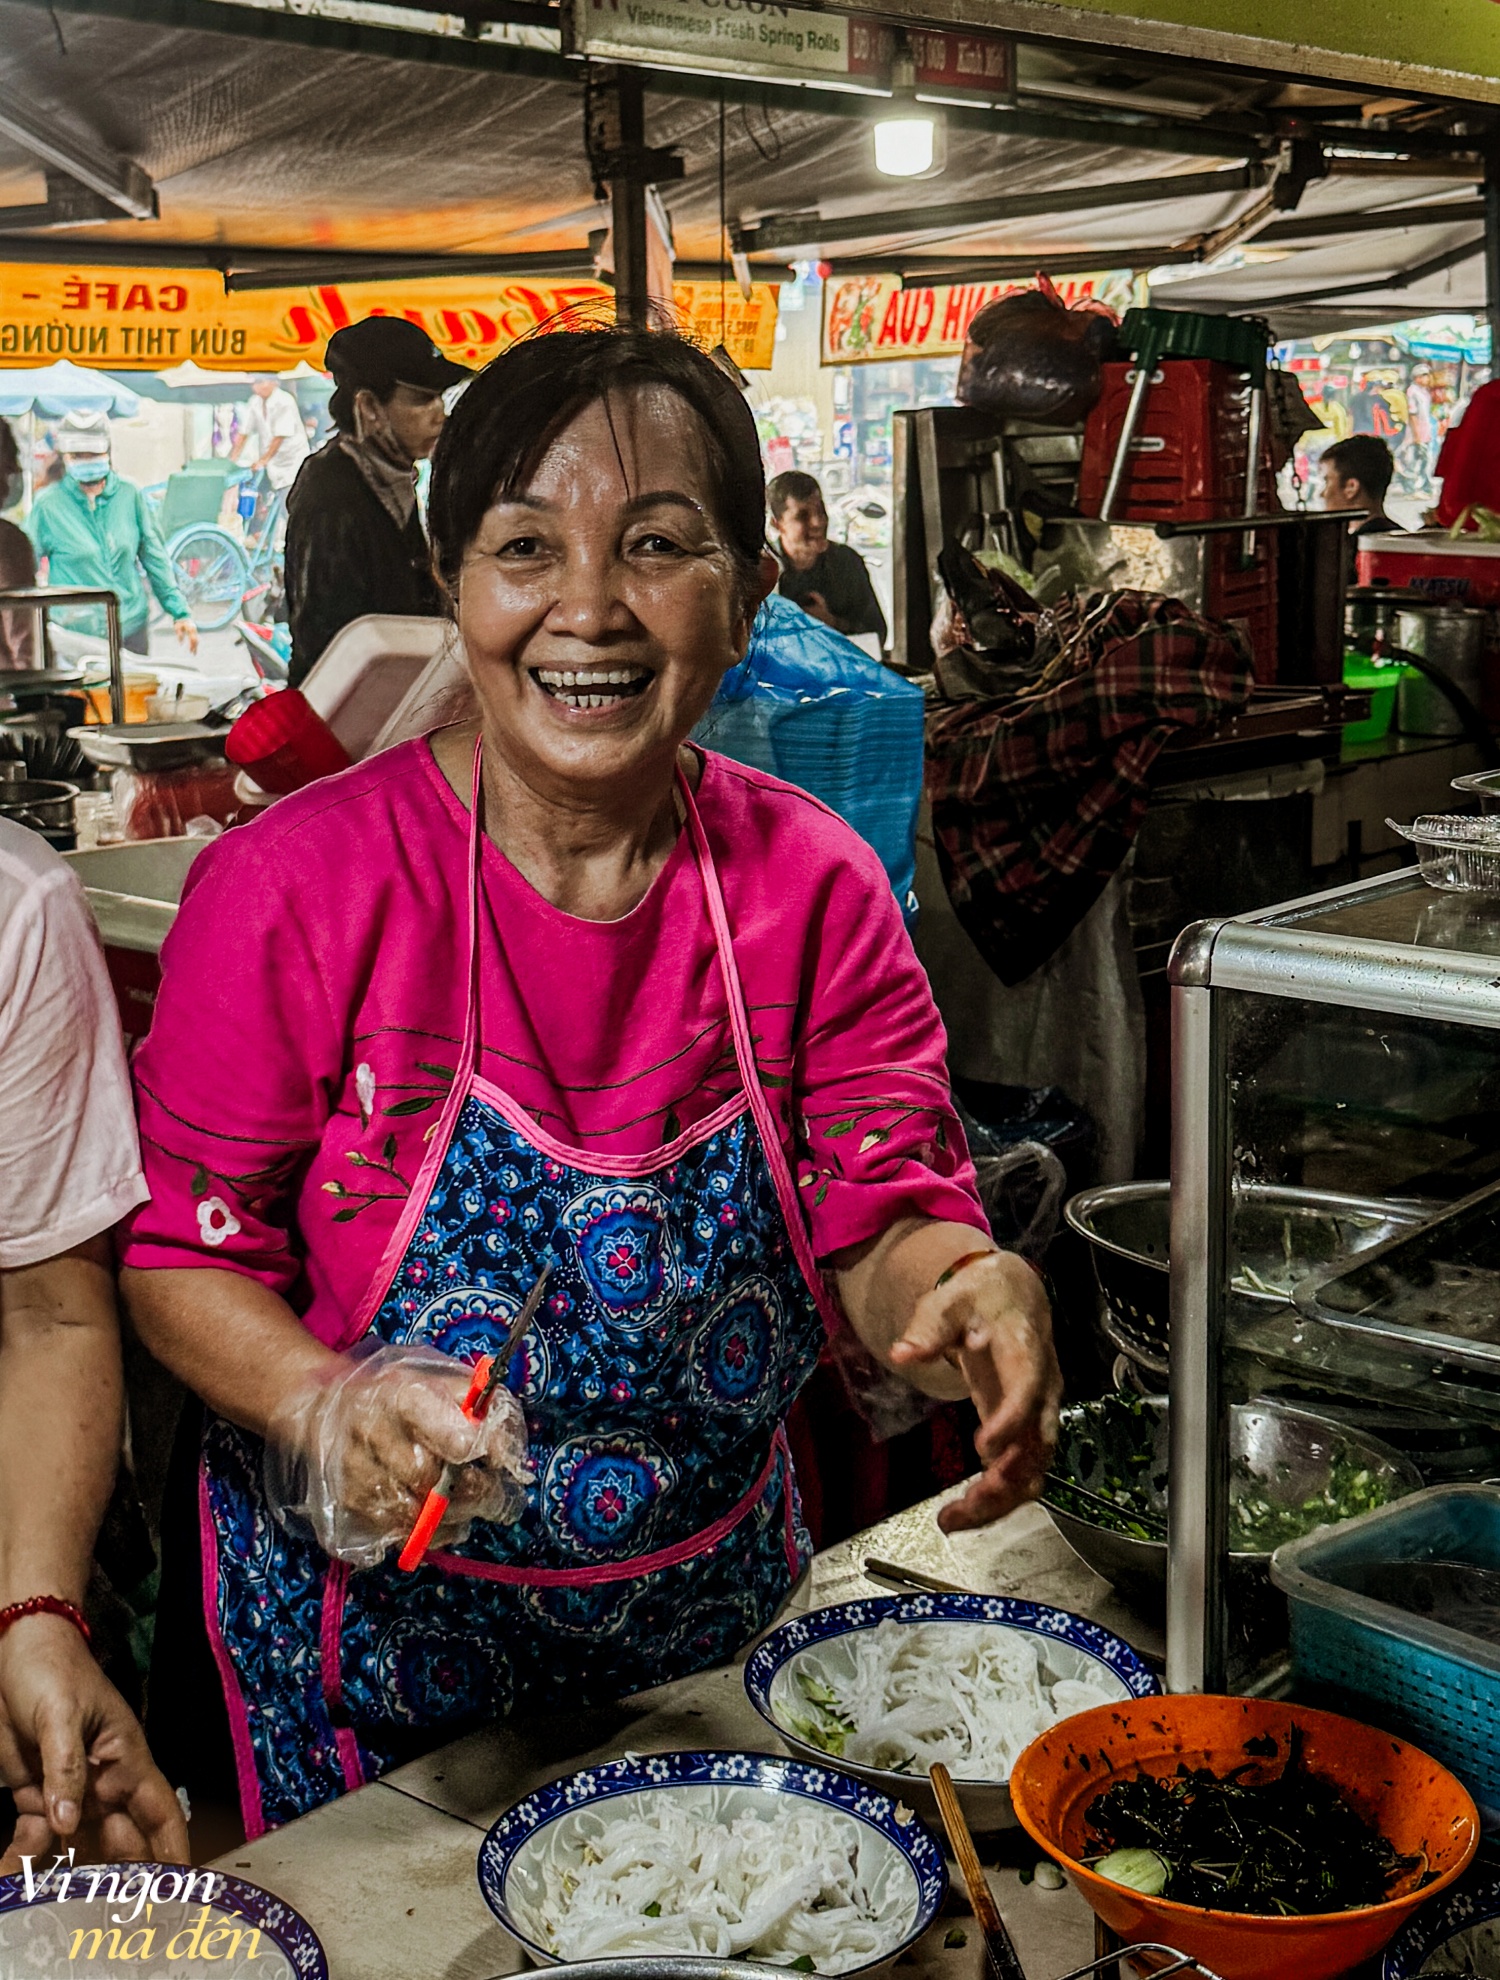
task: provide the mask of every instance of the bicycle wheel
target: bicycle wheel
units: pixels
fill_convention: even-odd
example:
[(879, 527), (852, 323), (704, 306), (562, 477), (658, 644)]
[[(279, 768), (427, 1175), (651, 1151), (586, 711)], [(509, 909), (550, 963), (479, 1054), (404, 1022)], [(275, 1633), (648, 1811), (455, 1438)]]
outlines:
[(229, 625), (237, 614), (250, 574), (242, 547), (230, 533), (210, 523), (187, 526), (174, 537), (167, 548), (176, 581), (188, 604), (190, 614), (200, 631), (212, 631)]

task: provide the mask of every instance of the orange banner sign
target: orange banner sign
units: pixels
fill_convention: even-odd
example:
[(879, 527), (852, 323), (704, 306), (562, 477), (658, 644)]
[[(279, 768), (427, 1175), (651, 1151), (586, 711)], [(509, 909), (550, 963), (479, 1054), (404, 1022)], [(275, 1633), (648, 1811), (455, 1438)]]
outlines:
[[(226, 294), (219, 274), (210, 271), (0, 263), (0, 367), (42, 367), (63, 358), (93, 368), (165, 370), (188, 359), (210, 369), (284, 371), (302, 361), (322, 369), (325, 343), (335, 330), (370, 315), (404, 316), (420, 324), (446, 353), (465, 365), (480, 366), (508, 345), (582, 306), (609, 308), (613, 291), (594, 280), (540, 281), (448, 277), (421, 282), (337, 284)], [(769, 370), (773, 357), (779, 291), (773, 285), (755, 284), (748, 303), (731, 283), (722, 298), (718, 283), (681, 283), (673, 294), (685, 332), (711, 347), (723, 338), (741, 370)]]
[[(833, 277), (824, 284), (821, 362), (827, 366), (961, 355), (969, 324), (980, 309), (993, 300), (1032, 286), (1028, 280), (904, 289), (895, 275)], [(1128, 271), (1059, 277), (1055, 287), (1068, 303), (1087, 298), (1102, 301), (1121, 314), (1136, 301), (1136, 278)]]

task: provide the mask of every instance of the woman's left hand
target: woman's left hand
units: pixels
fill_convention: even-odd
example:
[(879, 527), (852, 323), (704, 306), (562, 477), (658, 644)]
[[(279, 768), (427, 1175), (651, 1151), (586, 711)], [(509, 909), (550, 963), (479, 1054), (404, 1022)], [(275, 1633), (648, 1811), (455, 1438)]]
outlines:
[(1040, 1495), (1057, 1436), (1063, 1382), (1052, 1338), (1050, 1303), (1039, 1275), (1014, 1253), (987, 1250), (919, 1300), (902, 1336), (888, 1349), (892, 1367), (913, 1377), (947, 1363), (961, 1374), (981, 1419), (975, 1445), (985, 1468), (961, 1496), (944, 1506), (938, 1520), (943, 1531), (954, 1532), (988, 1524)]

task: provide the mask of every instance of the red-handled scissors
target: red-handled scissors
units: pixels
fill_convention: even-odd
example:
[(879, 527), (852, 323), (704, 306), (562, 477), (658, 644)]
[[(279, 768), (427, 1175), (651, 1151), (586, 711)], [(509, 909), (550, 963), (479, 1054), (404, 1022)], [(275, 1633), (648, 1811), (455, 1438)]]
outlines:
[[(552, 1268), (549, 1260), (533, 1286), (498, 1352), (492, 1357), (481, 1357), (473, 1366), (470, 1384), (462, 1405), (463, 1413), (474, 1421), (484, 1420), (514, 1351), (536, 1315)], [(397, 1559), (399, 1568), (409, 1573), (421, 1564), (446, 1513), (463, 1466), (452, 1462), (444, 1465), (436, 1485), (429, 1490), (411, 1534)]]

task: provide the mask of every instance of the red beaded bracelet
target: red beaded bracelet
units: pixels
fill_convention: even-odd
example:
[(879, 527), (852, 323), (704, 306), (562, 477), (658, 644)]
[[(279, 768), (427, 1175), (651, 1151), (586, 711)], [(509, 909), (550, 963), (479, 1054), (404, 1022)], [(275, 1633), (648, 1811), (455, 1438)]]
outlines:
[(50, 1595), (38, 1595), (0, 1609), (0, 1636), (18, 1621), (35, 1614), (48, 1614), (57, 1616), (70, 1622), (81, 1634), (86, 1644), (91, 1644), (91, 1629), (82, 1612), (77, 1606), (61, 1598)]

